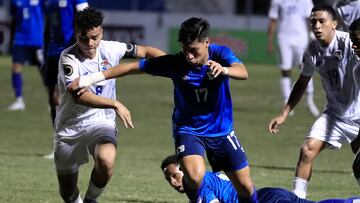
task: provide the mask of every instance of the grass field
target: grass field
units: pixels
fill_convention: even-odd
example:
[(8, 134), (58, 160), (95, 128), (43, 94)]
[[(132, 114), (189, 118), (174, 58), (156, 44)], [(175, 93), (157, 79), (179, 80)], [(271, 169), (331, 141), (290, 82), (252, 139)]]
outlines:
[[(99, 200), (101, 202), (157, 203), (172, 202), (186, 202), (185, 197), (171, 189), (165, 181), (159, 166), (162, 159), (167, 155), (173, 152), (171, 133), (172, 91), (172, 83), (166, 79), (144, 75), (136, 75), (118, 79), (118, 98), (125, 103), (132, 113), (135, 129), (125, 129), (119, 122), (119, 143), (117, 163), (114, 175), (107, 190)], [(47, 96), (36, 68), (32, 67), (24, 69), (24, 95), (26, 103), (26, 110), (21, 112), (9, 112), (5, 109), (13, 100), (10, 77), (10, 57), (0, 57), (0, 66), (1, 70), (0, 79), (1, 84), (0, 99), (0, 202), (14, 203), (25, 202), (61, 202), (57, 186), (57, 181), (52, 160), (43, 159), (42, 155), (49, 153), (52, 149), (52, 129), (47, 104)], [(292, 181), (300, 144), (314, 120), (308, 112), (303, 102), (299, 104), (293, 117), (289, 118), (285, 125), (281, 126), (280, 133), (276, 136), (268, 134), (267, 129), (268, 121), (280, 111), (281, 107), (278, 70), (275, 66), (247, 64), (250, 79), (246, 81), (232, 81), (231, 88), (233, 99), (235, 126), (238, 136), (248, 155), (252, 169), (252, 176), (257, 187), (270, 186), (282, 187), (291, 189)], [(308, 189), (308, 198), (316, 200), (328, 197), (346, 197), (358, 194), (359, 188), (351, 173), (352, 152), (346, 144), (340, 151), (326, 150), (316, 159), (311, 183)], [(80, 168), (79, 186), (83, 194), (85, 193), (92, 164), (92, 162)], [(319, 79), (316, 77), (316, 102), (322, 107), (324, 102), (324, 96)], [(295, 78), (298, 72), (294, 72)]]

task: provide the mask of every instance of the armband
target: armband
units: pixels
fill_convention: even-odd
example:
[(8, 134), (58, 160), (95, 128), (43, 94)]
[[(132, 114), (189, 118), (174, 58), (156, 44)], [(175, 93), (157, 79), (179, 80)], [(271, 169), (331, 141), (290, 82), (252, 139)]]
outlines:
[(124, 56), (126, 58), (136, 58), (137, 56), (137, 46), (134, 44), (126, 44), (126, 50)]
[(79, 82), (79, 88), (89, 87), (90, 86), (98, 82), (104, 81), (105, 79), (105, 77), (103, 73), (101, 72), (96, 72), (98, 73), (93, 73), (88, 75), (82, 76), (80, 77)]

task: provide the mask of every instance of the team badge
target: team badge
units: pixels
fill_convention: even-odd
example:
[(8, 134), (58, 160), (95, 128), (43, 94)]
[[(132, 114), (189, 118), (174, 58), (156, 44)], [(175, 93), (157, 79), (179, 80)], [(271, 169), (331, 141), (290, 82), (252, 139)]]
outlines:
[(73, 74), (73, 68), (69, 65), (65, 65), (64, 68), (64, 74), (67, 76), (69, 76)]
[(105, 60), (101, 62), (100, 65), (101, 71), (102, 71), (106, 70), (111, 67), (111, 64), (106, 60)]
[(185, 151), (185, 145), (179, 145), (181, 146), (177, 147), (177, 154), (181, 153)]
[(342, 51), (340, 50), (336, 50), (334, 54), (334, 55), (338, 60), (338, 61), (342, 60), (343, 56), (342, 55)]

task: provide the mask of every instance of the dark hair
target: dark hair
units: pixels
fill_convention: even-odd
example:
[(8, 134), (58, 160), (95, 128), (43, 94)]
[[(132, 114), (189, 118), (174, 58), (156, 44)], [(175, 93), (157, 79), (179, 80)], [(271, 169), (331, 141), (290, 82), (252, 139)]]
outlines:
[(74, 20), (75, 28), (76, 29), (80, 31), (85, 31), (99, 26), (102, 25), (102, 24), (104, 17), (103, 13), (91, 7), (88, 7), (83, 10), (76, 13), (75, 16)]
[(350, 24), (349, 29), (351, 31), (360, 31), (360, 18), (359, 18), (355, 20)]
[(209, 37), (209, 33), (210, 25), (207, 20), (201, 18), (197, 18), (193, 17), (183, 22), (179, 31), (178, 36), (178, 42), (180, 42), (184, 44), (190, 44), (196, 40), (200, 42), (204, 40), (205, 38)]
[(317, 5), (312, 8), (311, 13), (318, 11), (325, 11), (329, 13), (331, 15), (332, 19), (332, 20), (336, 20), (338, 19), (337, 16), (336, 12), (332, 6), (324, 4), (319, 4), (321, 5)]
[(161, 166), (160, 166), (162, 171), (164, 171), (165, 168), (171, 164), (173, 164), (178, 165), (179, 163), (179, 161), (176, 155), (171, 155), (167, 157), (162, 161)]

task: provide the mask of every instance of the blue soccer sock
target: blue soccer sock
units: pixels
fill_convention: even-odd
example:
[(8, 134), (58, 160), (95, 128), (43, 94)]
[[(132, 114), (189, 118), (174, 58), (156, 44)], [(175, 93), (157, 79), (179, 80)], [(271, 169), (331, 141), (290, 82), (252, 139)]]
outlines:
[(322, 200), (317, 203), (345, 203), (346, 200), (344, 199), (325, 199), (327, 200)]
[(23, 80), (22, 82), (22, 77), (21, 73), (12, 72), (12, 85), (15, 92), (15, 96), (16, 98), (21, 97), (22, 97), (22, 86)]
[(258, 199), (257, 194), (255, 186), (252, 194), (249, 198), (244, 197), (240, 197), (240, 195), (238, 198), (240, 203), (258, 203)]

